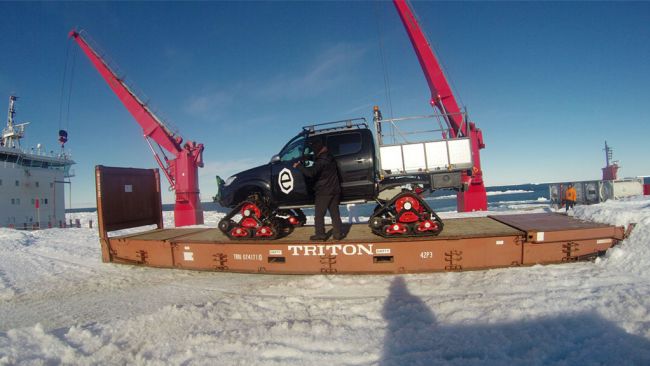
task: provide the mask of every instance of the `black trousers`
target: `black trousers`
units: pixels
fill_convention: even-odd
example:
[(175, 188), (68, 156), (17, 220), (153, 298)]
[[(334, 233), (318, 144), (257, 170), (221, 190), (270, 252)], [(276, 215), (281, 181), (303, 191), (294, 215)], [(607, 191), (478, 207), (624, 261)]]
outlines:
[(333, 236), (340, 236), (342, 232), (342, 225), (340, 216), (339, 205), (340, 200), (339, 195), (317, 195), (315, 197), (315, 216), (314, 220), (315, 224), (315, 234), (321, 236), (325, 235), (324, 215), (328, 209), (332, 220), (333, 230)]
[(573, 209), (575, 205), (576, 201), (568, 200), (566, 200), (566, 211), (568, 212), (569, 209)]

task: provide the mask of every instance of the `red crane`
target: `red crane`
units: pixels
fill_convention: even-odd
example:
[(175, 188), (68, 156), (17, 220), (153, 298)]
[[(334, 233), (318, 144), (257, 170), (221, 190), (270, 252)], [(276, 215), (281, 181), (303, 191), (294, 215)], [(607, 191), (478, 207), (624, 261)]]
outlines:
[(468, 188), (463, 192), (457, 193), (457, 207), (459, 212), (474, 211), (482, 211), (487, 209), (487, 197), (482, 175), (479, 150), (485, 147), (481, 130), (472, 122), (466, 121), (466, 114), (461, 111), (441, 68), (412, 10), (405, 0), (392, 0), (406, 29), (428, 83), (431, 93), (430, 104), (439, 110), (449, 126), (452, 137), (470, 137), (473, 162), (472, 174), (463, 174), (463, 182), (468, 184)]
[[(73, 30), (69, 34), (78, 44), (97, 70), (137, 122), (143, 129), (144, 137), (152, 151), (156, 160), (163, 171), (176, 195), (174, 212), (175, 226), (182, 226), (203, 224), (204, 220), (200, 200), (198, 178), (198, 168), (203, 166), (202, 154), (204, 149), (203, 144), (190, 141), (183, 143), (183, 138), (173, 133), (135, 94), (116, 74), (89, 44), (79, 32)], [(151, 143), (152, 139), (162, 153), (162, 159)], [(174, 158), (168, 158), (164, 153), (163, 149), (172, 154)]]

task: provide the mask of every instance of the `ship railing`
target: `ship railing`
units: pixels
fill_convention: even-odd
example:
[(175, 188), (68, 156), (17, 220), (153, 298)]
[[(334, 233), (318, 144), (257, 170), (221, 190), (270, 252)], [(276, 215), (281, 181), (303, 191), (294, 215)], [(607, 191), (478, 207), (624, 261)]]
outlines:
[(72, 156), (70, 150), (64, 150), (57, 152), (54, 150), (50, 150), (49, 152), (42, 148), (30, 148), (29, 150), (22, 148), (10, 148), (0, 147), (0, 152), (9, 154), (13, 155), (17, 155), (21, 154), (30, 155), (60, 159), (71, 160)]
[(452, 138), (453, 134), (452, 130), (447, 121), (451, 116), (460, 115), (464, 125), (468, 115), (464, 112), (453, 114), (435, 114), (382, 119), (378, 120), (374, 119), (375, 128), (379, 145), (409, 144), (410, 143)]

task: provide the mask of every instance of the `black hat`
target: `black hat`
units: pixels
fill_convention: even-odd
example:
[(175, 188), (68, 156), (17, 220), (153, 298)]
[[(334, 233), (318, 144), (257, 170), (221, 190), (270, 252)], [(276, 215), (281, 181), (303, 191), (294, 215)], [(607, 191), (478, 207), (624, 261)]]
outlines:
[(309, 146), (315, 153), (317, 153), (322, 149), (324, 145), (323, 144), (322, 139), (318, 138), (315, 138), (311, 140), (310, 139)]

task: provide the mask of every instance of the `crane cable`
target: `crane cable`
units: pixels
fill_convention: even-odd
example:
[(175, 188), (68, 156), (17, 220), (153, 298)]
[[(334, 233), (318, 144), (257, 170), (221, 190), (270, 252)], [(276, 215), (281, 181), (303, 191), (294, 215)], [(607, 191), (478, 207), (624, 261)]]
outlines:
[(61, 81), (60, 102), (58, 126), (60, 130), (62, 126), (64, 97), (65, 87), (65, 83), (67, 75), (70, 44), (70, 42), (66, 42), (67, 45), (65, 54), (64, 65), (63, 76)]
[[(59, 118), (58, 124), (59, 130), (68, 131), (70, 124), (70, 112), (71, 100), (76, 62), (77, 49), (76, 48), (72, 51), (72, 55), (70, 54), (71, 42), (67, 42), (64, 66), (60, 95)], [(67, 97), (66, 94), (66, 82), (67, 86)]]
[[(70, 52), (71, 42), (67, 42), (66, 48), (63, 75), (61, 85), (59, 112), (59, 119), (58, 123), (59, 131), (59, 141), (61, 144), (61, 155), (65, 157), (64, 149), (64, 145), (67, 140), (67, 132), (69, 128), (71, 98), (72, 90), (72, 82), (74, 78), (74, 70), (76, 62), (77, 49), (73, 50), (72, 61), (69, 74), (69, 85), (65, 118), (63, 111), (64, 111), (66, 82), (68, 79), (68, 65), (70, 57)], [(72, 184), (70, 180), (68, 180), (69, 187), (68, 200), (68, 207), (72, 209)], [(65, 136), (65, 141), (62, 140), (64, 134)], [(65, 121), (65, 129), (62, 128)]]
[[(379, 8), (381, 2), (375, 2), (375, 6), (373, 8), (375, 12), (375, 18), (377, 27), (379, 47), (380, 53), (380, 58), (382, 67), (384, 86), (385, 96), (388, 104), (389, 110), (390, 119), (394, 119), (393, 107), (392, 102), (391, 92), (390, 81), (387, 68), (387, 59), (385, 53), (383, 41), (382, 23), (380, 18), (381, 16), (381, 12)], [(393, 125), (391, 123), (391, 129), (393, 129)], [(393, 133), (394, 136), (394, 130)]]
[(70, 122), (70, 112), (71, 98), (73, 87), (74, 75), (76, 63), (76, 57), (78, 53), (78, 51), (76, 47), (73, 52), (72, 59), (72, 64), (70, 72), (70, 78), (69, 85), (68, 98), (66, 118), (66, 132), (69, 128)]
[[(444, 62), (438, 55), (437, 48), (434, 44), (429, 38), (424, 31), (423, 32), (424, 36), (440, 66), (445, 77), (450, 85), (452, 92), (454, 96), (458, 101), (461, 107), (465, 110), (465, 105), (455, 84), (453, 80), (448, 72)], [(424, 23), (416, 12), (412, 11), (413, 15), (420, 26), (424, 30), (428, 28), (424, 24)], [(413, 8), (409, 0), (408, 4), (411, 9)]]

